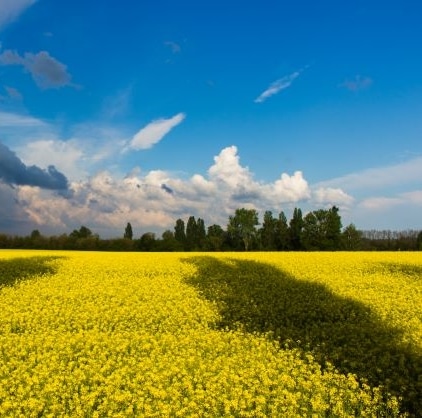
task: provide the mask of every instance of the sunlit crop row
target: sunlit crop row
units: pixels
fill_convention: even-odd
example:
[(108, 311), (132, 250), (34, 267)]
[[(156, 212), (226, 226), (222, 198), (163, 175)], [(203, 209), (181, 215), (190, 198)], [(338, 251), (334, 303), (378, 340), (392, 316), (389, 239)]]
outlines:
[[(417, 277), (422, 260), (413, 254), (335, 254), (263, 253), (245, 254), (141, 253), (101, 253), (0, 251), (0, 275), (16, 270), (18, 282), (0, 288), (0, 416), (93, 417), (171, 416), (190, 417), (242, 416), (247, 417), (398, 416), (400, 399), (385, 393), (390, 392), (402, 398), (408, 395), (387, 382), (396, 376), (383, 370), (376, 376), (362, 371), (369, 363), (353, 364), (361, 359), (376, 362), (381, 350), (399, 364), (402, 355), (406, 388), (419, 393), (411, 371), (419, 367), (422, 354), (422, 281)], [(353, 329), (358, 333), (361, 322), (349, 319), (361, 316), (370, 322), (375, 337), (373, 354), (362, 355), (356, 345), (364, 341), (369, 330), (356, 337), (346, 334)], [(28, 275), (12, 262), (20, 257), (31, 258), (35, 262)], [(416, 404), (412, 395), (405, 406), (411, 413)], [(334, 326), (341, 327), (346, 320), (344, 332), (333, 332)], [(354, 328), (346, 327), (348, 318)]]

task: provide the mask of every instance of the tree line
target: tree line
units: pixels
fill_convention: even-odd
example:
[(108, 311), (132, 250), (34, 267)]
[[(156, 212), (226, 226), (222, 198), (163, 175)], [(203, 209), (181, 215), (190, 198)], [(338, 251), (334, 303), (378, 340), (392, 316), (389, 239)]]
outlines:
[(255, 209), (238, 208), (229, 218), (225, 228), (217, 224), (206, 227), (203, 219), (190, 216), (186, 222), (180, 218), (176, 220), (173, 230), (168, 229), (159, 236), (152, 232), (145, 232), (139, 238), (135, 238), (131, 224), (127, 223), (121, 238), (102, 239), (84, 225), (68, 234), (46, 237), (35, 229), (29, 236), (23, 237), (0, 234), (0, 248), (46, 249), (55, 250), (137, 251), (328, 251), (385, 250), (422, 250), (422, 231), (360, 231), (351, 223), (343, 229), (338, 207), (333, 206), (329, 209), (317, 209), (303, 216), (301, 208), (295, 208), (289, 221), (282, 210), (276, 217), (271, 211), (265, 211), (260, 225), (258, 213)]

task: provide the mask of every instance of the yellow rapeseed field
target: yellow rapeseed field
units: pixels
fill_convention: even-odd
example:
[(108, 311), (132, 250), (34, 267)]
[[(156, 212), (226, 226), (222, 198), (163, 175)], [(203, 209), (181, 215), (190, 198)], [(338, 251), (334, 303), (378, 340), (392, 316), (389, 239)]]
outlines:
[(2, 251), (0, 255), (0, 417), (11, 417), (357, 417), (418, 415), (422, 409), (422, 253), (129, 253)]

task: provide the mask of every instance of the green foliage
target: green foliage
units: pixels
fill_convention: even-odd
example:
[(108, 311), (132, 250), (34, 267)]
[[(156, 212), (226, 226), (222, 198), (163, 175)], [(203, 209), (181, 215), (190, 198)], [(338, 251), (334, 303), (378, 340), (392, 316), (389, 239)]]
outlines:
[(148, 232), (143, 234), (140, 238), (138, 242), (138, 249), (141, 251), (153, 251), (156, 243), (156, 239), (155, 234), (151, 232)]
[(271, 211), (266, 211), (264, 214), (262, 227), (260, 230), (260, 235), (261, 245), (263, 250), (270, 250), (268, 251), (276, 250), (277, 232), (277, 225), (278, 221), (273, 216)]
[(422, 231), (420, 231), (417, 236), (416, 246), (417, 250), (421, 250), (422, 252)]
[(289, 236), (289, 229), (286, 216), (282, 210), (279, 215), (278, 219), (276, 223), (276, 229), (275, 233), (276, 235), (275, 239), (276, 243), (276, 249), (279, 250), (288, 250), (289, 248), (290, 241)]
[(225, 232), (220, 225), (214, 224), (208, 227), (207, 238), (207, 249), (211, 251), (220, 251), (222, 250), (225, 237)]
[(180, 241), (176, 239), (175, 235), (172, 231), (168, 230), (167, 230), (163, 232), (161, 240), (157, 240), (155, 244), (155, 249), (158, 251), (170, 252), (179, 251), (183, 251), (184, 249), (183, 245)]
[(130, 223), (127, 223), (124, 234), (124, 238), (127, 239), (132, 240), (133, 236), (133, 232), (132, 227)]
[[(84, 225), (67, 235), (45, 237), (37, 230), (33, 230), (29, 236), (22, 237), (0, 234), (0, 248), (27, 249), (125, 251), (139, 250), (144, 251), (222, 251), (262, 250), (267, 251), (333, 251), (340, 250), (353, 251), (357, 250), (408, 251), (422, 250), (422, 231), (409, 230), (403, 231), (359, 231), (352, 223), (342, 230), (342, 225), (338, 207), (333, 206), (330, 210), (321, 209), (310, 212), (303, 217), (301, 208), (295, 208), (289, 223), (284, 212), (280, 212), (278, 218), (274, 217), (271, 211), (264, 211), (262, 227), (257, 229), (259, 222), (257, 211), (243, 208), (236, 210), (234, 215), (230, 216), (226, 231), (219, 225), (211, 225), (207, 230), (203, 219), (190, 216), (185, 227), (185, 221), (179, 218), (175, 223), (173, 237), (169, 239), (143, 237), (145, 242), (136, 239), (134, 243), (124, 242), (120, 239), (101, 239)], [(131, 224), (127, 223), (123, 238), (128, 241), (133, 240), (133, 232)]]
[(240, 208), (235, 210), (235, 215), (229, 217), (229, 222), (227, 227), (227, 231), (229, 235), (233, 240), (235, 242), (241, 241), (243, 243), (245, 251), (248, 251), (252, 242), (256, 236), (256, 227), (259, 223), (257, 210), (253, 209)]
[(351, 224), (346, 227), (342, 233), (342, 248), (345, 250), (349, 251), (360, 250), (362, 247), (362, 233), (356, 229), (355, 224)]
[(331, 251), (340, 249), (341, 239), (341, 221), (337, 207), (333, 206), (331, 209), (327, 210), (320, 209), (309, 213), (303, 219), (301, 235), (301, 244), (305, 250), (314, 250)]
[(185, 224), (183, 220), (179, 218), (179, 219), (176, 220), (176, 223), (174, 229), (174, 238), (178, 241), (180, 245), (184, 248), (186, 244), (186, 239)]
[(289, 224), (290, 246), (292, 250), (298, 250), (302, 249), (302, 243), (301, 238), (303, 225), (303, 221), (302, 212), (300, 208), (294, 208), (293, 215), (292, 219), (291, 219)]
[(74, 238), (85, 239), (90, 237), (93, 235), (91, 230), (87, 227), (85, 226), (81, 226), (79, 230), (74, 230), (70, 235), (70, 237)]

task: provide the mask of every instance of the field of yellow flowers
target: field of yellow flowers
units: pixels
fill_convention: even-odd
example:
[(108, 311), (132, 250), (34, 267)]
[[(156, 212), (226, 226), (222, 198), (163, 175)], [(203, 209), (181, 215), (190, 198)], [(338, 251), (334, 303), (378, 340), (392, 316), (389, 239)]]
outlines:
[(408, 415), (419, 416), (422, 408), (422, 253), (105, 253), (85, 252), (1, 251), (0, 256), (0, 417), (167, 417), (374, 417)]

